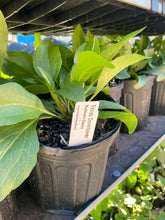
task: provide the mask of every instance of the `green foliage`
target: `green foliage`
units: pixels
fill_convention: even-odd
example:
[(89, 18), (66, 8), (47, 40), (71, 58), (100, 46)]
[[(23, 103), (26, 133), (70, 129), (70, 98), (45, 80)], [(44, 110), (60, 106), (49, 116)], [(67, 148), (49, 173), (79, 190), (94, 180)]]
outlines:
[(0, 168), (1, 172), (0, 189), (1, 187), (0, 194), (0, 200), (3, 200), (10, 191), (18, 187), (29, 175), (36, 163), (37, 158), (36, 156), (39, 149), (39, 143), (37, 134), (36, 130), (37, 120), (33, 119), (14, 124), (15, 125), (4, 126), (3, 129), (0, 129)]
[[(92, 101), (95, 96), (106, 87), (108, 82), (123, 69), (130, 65), (135, 63), (140, 60), (146, 58), (140, 55), (126, 55), (115, 58), (111, 63), (106, 57), (108, 50), (105, 54), (103, 49), (100, 53), (99, 43), (97, 38), (92, 36), (88, 30), (86, 38), (80, 25), (75, 28), (72, 41), (73, 45), (73, 52), (67, 48), (53, 44), (50, 40), (42, 42), (38, 39), (36, 43), (34, 55), (32, 56), (25, 52), (13, 51), (6, 52), (2, 64), (2, 70), (4, 74), (13, 77), (2, 81), (1, 80), (0, 91), (0, 140), (1, 144), (0, 149), (0, 168), (3, 172), (1, 173), (0, 184), (1, 189), (0, 196), (0, 202), (12, 190), (19, 186), (28, 175), (34, 166), (37, 159), (37, 152), (39, 147), (39, 143), (37, 139), (36, 128), (37, 122), (41, 119), (54, 117), (62, 121), (70, 122), (76, 101)], [(130, 134), (135, 130), (137, 123), (136, 117), (128, 110), (120, 105), (109, 102), (104, 102), (100, 99), (100, 111), (99, 118), (112, 118), (123, 121), (128, 127)], [(139, 33), (141, 29), (124, 38), (117, 46), (113, 46), (113, 51), (110, 57), (113, 57), (124, 44), (132, 37)], [(37, 95), (49, 93), (49, 100), (40, 100)], [(5, 131), (7, 132), (7, 136), (12, 138), (4, 138)]]
[(164, 200), (165, 196), (165, 181), (164, 164), (164, 160), (163, 156), (160, 156), (165, 150), (162, 146), (164, 142), (155, 149), (147, 158), (120, 184), (90, 213), (86, 219), (103, 220), (108, 219), (121, 220), (119, 219), (126, 220), (146, 220), (151, 219), (155, 220), (159, 219), (162, 220), (165, 216), (165, 212), (156, 209), (161, 207), (155, 207), (157, 200)]
[(34, 34), (35, 38), (34, 45), (35, 50), (38, 48), (41, 43), (42, 42), (40, 33), (36, 33)]

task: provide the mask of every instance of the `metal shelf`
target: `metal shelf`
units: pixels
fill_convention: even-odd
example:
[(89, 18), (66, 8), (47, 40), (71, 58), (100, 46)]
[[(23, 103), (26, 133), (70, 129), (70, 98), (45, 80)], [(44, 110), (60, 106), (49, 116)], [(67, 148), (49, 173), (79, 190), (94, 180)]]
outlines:
[(78, 0), (80, 1), (74, 0), (27, 0), (0, 0), (0, 7), (6, 19), (9, 31), (13, 33), (32, 34), (35, 32), (39, 32), (45, 35), (65, 35), (72, 34), (75, 26), (80, 23), (84, 30), (90, 29), (93, 34), (101, 35), (116, 34), (124, 35), (147, 25), (147, 28), (142, 32), (145, 34), (152, 35), (165, 34), (165, 4), (164, 0)]

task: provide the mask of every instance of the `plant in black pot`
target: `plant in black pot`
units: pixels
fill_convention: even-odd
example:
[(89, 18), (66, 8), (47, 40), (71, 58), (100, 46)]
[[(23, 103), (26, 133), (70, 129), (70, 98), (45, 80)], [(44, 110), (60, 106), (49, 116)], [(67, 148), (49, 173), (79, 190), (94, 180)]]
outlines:
[(156, 75), (152, 89), (151, 99), (150, 108), (150, 115), (165, 115), (165, 51), (164, 47), (165, 45), (165, 40), (163, 39), (163, 35), (161, 35), (154, 38), (150, 41), (149, 49), (145, 51), (148, 53), (151, 58), (149, 61), (148, 65), (148, 69), (147, 72), (151, 74)]
[[(109, 97), (104, 97), (101, 92), (110, 80), (119, 72), (124, 68), (145, 58), (146, 57), (137, 54), (131, 55), (125, 55), (110, 62), (101, 55), (94, 51), (81, 51), (80, 47), (82, 38), (78, 37), (72, 42), (74, 52), (63, 46), (58, 46), (47, 40), (41, 43), (32, 56), (24, 52), (18, 52), (11, 51), (7, 52), (3, 60), (2, 67), (3, 73), (13, 77), (12, 79), (8, 79), (8, 83), (0, 85), (0, 138), (1, 142), (0, 153), (0, 168), (1, 172), (0, 187), (0, 200), (3, 200), (11, 191), (19, 186), (30, 174), (33, 168), (34, 169), (30, 178), (35, 192), (39, 201), (44, 209), (49, 211), (56, 210), (66, 210), (75, 211), (94, 197), (99, 194), (102, 184), (109, 148), (119, 129), (121, 120), (127, 125), (130, 133), (134, 131), (136, 127), (137, 121), (136, 117), (126, 108), (109, 100)], [(111, 58), (117, 51), (119, 46), (115, 46), (111, 52)], [(95, 130), (93, 138), (92, 129)], [(126, 40), (132, 37), (129, 35)]]
[[(127, 72), (130, 74), (131, 78), (126, 80), (124, 80), (124, 87), (122, 92), (121, 103), (122, 104), (124, 105), (133, 112), (136, 116), (138, 120), (138, 123), (137, 130), (142, 130), (146, 126), (149, 113), (149, 108), (151, 96), (151, 91), (154, 79), (155, 76), (150, 74), (150, 72), (148, 72), (148, 60), (143, 60), (141, 61), (136, 63), (127, 68)], [(148, 44), (149, 44), (150, 40), (148, 36), (140, 35), (140, 39), (136, 39), (135, 42), (132, 47), (132, 54), (151, 55), (148, 53), (146, 53)], [(123, 129), (127, 131), (127, 127)]]

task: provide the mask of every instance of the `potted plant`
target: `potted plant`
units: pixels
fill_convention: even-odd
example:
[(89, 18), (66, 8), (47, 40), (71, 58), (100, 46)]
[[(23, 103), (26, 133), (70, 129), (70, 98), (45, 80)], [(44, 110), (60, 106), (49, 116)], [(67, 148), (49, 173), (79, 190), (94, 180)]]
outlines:
[(155, 74), (156, 75), (152, 89), (151, 100), (150, 106), (150, 110), (149, 114), (152, 115), (164, 115), (165, 113), (165, 50), (164, 48), (165, 44), (165, 40), (163, 39), (163, 35), (159, 35), (161, 36), (156, 37), (151, 41), (150, 46), (150, 50), (149, 50), (151, 58), (149, 61), (149, 70), (148, 70), (151, 74)]
[[(138, 123), (136, 131), (137, 130), (143, 130), (146, 125), (149, 113), (149, 109), (151, 96), (151, 91), (154, 79), (155, 76), (150, 74), (147, 69), (148, 61), (149, 60), (143, 60), (139, 62), (138, 62), (127, 69), (127, 70), (131, 77), (132, 78), (124, 80), (124, 87), (122, 92), (121, 103), (122, 104), (124, 105), (134, 113), (138, 119)], [(135, 40), (135, 42), (132, 47), (132, 53), (136, 54), (137, 53), (142, 55), (146, 55), (146, 50), (149, 40), (148, 36), (141, 35), (139, 39)], [(127, 131), (127, 128), (124, 127), (123, 130)], [(137, 106), (141, 106), (140, 108)]]
[[(130, 35), (126, 36), (124, 40), (112, 48), (111, 52), (107, 51), (100, 55), (97, 51), (97, 42), (96, 37), (93, 43), (93, 51), (85, 51), (80, 48), (84, 38), (80, 28), (78, 36), (72, 40), (73, 52), (63, 46), (58, 46), (47, 40), (41, 43), (36, 50), (33, 56), (23, 52), (8, 51), (3, 59), (2, 68), (3, 73), (13, 77), (12, 79), (8, 79), (8, 83), (0, 85), (0, 118), (0, 138), (1, 142), (0, 161), (1, 178), (0, 183), (0, 200), (3, 200), (10, 191), (16, 188), (28, 177), (35, 165), (31, 179), (35, 193), (37, 194), (43, 208), (50, 211), (55, 210), (68, 210), (73, 211), (80, 208), (84, 204), (97, 195), (101, 189), (109, 148), (119, 129), (121, 120), (127, 125), (130, 133), (134, 132), (137, 122), (136, 117), (126, 108), (109, 100), (109, 98), (104, 98), (100, 93), (111, 79), (124, 68), (145, 58), (146, 57), (137, 54), (121, 56), (109, 62), (110, 58), (114, 57), (118, 50), (132, 37), (139, 33), (141, 30), (134, 32)], [(68, 142), (70, 130), (70, 125), (73, 113), (76, 109), (75, 105), (80, 102), (84, 104), (93, 103), (95, 99), (99, 105), (99, 111), (96, 129), (98, 133), (91, 143), (80, 143), (76, 146), (68, 146)], [(103, 58), (108, 55), (108, 59)]]
[[(124, 84), (124, 79), (130, 78), (130, 76), (124, 68), (122, 71), (120, 71), (117, 75), (112, 78), (105, 89), (106, 94), (111, 96), (115, 101), (116, 103), (120, 103), (120, 99), (121, 97), (122, 91)], [(103, 50), (107, 48), (111, 49), (111, 45), (112, 46), (119, 43), (122, 39), (120, 35), (116, 35), (112, 36), (104, 36), (99, 39), (100, 52), (101, 51), (105, 51)], [(119, 149), (120, 141), (120, 132), (116, 137), (113, 143), (110, 148), (109, 155), (109, 157), (114, 155)], [(126, 51), (130, 50), (130, 46), (129, 43), (125, 43), (119, 50), (117, 55), (115, 55), (115, 58), (126, 54)]]

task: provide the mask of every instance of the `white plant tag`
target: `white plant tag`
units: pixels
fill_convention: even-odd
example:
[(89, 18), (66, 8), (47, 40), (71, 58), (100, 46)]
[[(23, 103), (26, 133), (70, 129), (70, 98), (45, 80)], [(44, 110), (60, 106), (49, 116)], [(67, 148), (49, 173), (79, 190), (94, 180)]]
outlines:
[(78, 145), (92, 142), (94, 131), (95, 129), (98, 116), (99, 101), (92, 101), (90, 102), (77, 102), (75, 106), (75, 109), (72, 116), (71, 131), (70, 133), (69, 146), (74, 146)]

